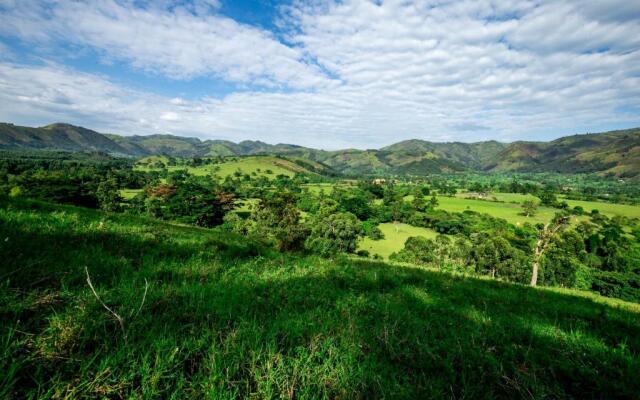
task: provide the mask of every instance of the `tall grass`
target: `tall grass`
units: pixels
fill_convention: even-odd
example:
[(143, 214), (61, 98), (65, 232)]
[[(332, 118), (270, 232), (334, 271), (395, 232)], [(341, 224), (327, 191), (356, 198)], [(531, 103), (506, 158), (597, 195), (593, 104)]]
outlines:
[[(310, 256), (279, 254), (227, 233), (37, 202), (0, 200), (0, 396), (10, 398), (382, 398), (544, 398), (635, 398), (640, 391), (640, 306), (566, 291), (539, 290), (492, 281), (471, 279), (426, 270), (351, 259), (325, 260)], [(117, 320), (101, 304), (86, 283), (85, 266), (100, 299), (120, 316), (136, 314), (146, 280), (150, 283), (145, 303), (135, 318), (126, 319), (126, 343)]]

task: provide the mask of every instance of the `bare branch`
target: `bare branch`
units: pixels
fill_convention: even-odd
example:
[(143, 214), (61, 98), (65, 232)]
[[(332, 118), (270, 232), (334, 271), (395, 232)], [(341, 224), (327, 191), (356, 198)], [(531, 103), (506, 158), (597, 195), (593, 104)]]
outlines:
[[(126, 344), (127, 338), (126, 331), (124, 325), (124, 320), (114, 311), (103, 302), (97, 293), (91, 281), (87, 266), (85, 266), (85, 270), (87, 277), (87, 282), (95, 297), (106, 310), (114, 316), (119, 323), (125, 342)], [(146, 290), (145, 293), (146, 296)]]
[(141, 311), (144, 305), (146, 298), (147, 293), (148, 291), (148, 287), (149, 287), (147, 279), (145, 277), (145, 288), (141, 303), (138, 309), (134, 315), (133, 314), (133, 318), (137, 317), (138, 315)]

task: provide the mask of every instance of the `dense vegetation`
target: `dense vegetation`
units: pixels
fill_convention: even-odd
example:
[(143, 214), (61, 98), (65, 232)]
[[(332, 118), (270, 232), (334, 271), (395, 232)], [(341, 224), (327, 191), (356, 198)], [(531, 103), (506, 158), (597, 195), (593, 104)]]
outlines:
[[(328, 257), (344, 253), (355, 253), (363, 236), (377, 241), (384, 238), (379, 226), (385, 223), (401, 223), (429, 229), (438, 234), (434, 238), (410, 237), (401, 251), (391, 255), (391, 259), (419, 265), (522, 283), (530, 282), (535, 265), (541, 270), (535, 284), (593, 290), (605, 295), (640, 302), (640, 230), (637, 217), (610, 216), (578, 206), (572, 208), (562, 199), (580, 197), (583, 192), (594, 196), (597, 191), (582, 182), (573, 188), (559, 187), (553, 179), (540, 182), (507, 180), (488, 182), (467, 177), (465, 181), (436, 177), (404, 183), (400, 181), (377, 182), (365, 181), (345, 185), (336, 180), (329, 193), (311, 191), (306, 186), (310, 181), (309, 174), (264, 174), (239, 172), (220, 177), (190, 173), (188, 168), (215, 167), (212, 171), (220, 170), (225, 160), (193, 159), (168, 160), (166, 165), (161, 161), (144, 162), (145, 168), (135, 167), (130, 161), (99, 155), (71, 156), (67, 153), (46, 153), (40, 159), (32, 154), (20, 154), (14, 157), (7, 153), (0, 165), (0, 189), (12, 197), (33, 198), (152, 217), (204, 227), (222, 226), (227, 230), (244, 235), (281, 251), (312, 253)], [(496, 187), (504, 191), (530, 195), (538, 201), (528, 200), (523, 203), (521, 213), (524, 224), (514, 224), (505, 219), (468, 209), (460, 212), (446, 211), (439, 206), (450, 196), (455, 196), (461, 183), (467, 184), (465, 190), (485, 193)], [(533, 222), (539, 206), (551, 211), (554, 221)], [(252, 201), (246, 211), (232, 212), (240, 201)], [(126, 202), (121, 196), (123, 189), (136, 191)], [(539, 243), (546, 229), (554, 229), (553, 235)], [(364, 257), (379, 257), (363, 250), (357, 253)], [(636, 200), (633, 192), (625, 198), (629, 201)], [(230, 162), (236, 166), (239, 160), (235, 158)]]
[(423, 175), (433, 173), (484, 171), (499, 172), (530, 172), (597, 173), (604, 176), (616, 176), (622, 178), (637, 178), (640, 174), (640, 128), (595, 134), (567, 136), (550, 142), (516, 142), (508, 144), (492, 141), (473, 143), (436, 143), (420, 140), (408, 140), (376, 150), (349, 150), (327, 151), (286, 144), (271, 145), (260, 141), (245, 141), (238, 143), (222, 140), (204, 140), (167, 135), (130, 136), (104, 135), (87, 129), (66, 124), (54, 124), (39, 128), (32, 128), (0, 123), (0, 149), (47, 149), (79, 151), (101, 151), (117, 155), (139, 156), (165, 154), (176, 157), (195, 157), (240, 156), (265, 154), (286, 156), (321, 164), (343, 174), (355, 177), (381, 175)]
[[(640, 303), (640, 211), (636, 186), (596, 176), (544, 174), (443, 174), (419, 177), (347, 180), (332, 175), (324, 166), (286, 157), (148, 157), (136, 162), (99, 153), (0, 152), (0, 283), (0, 350), (0, 398), (101, 397), (296, 397), (300, 398), (439, 397), (503, 398), (522, 397), (633, 398), (640, 388), (634, 374), (640, 367), (640, 306), (617, 299)], [(410, 229), (384, 262), (374, 244), (395, 239), (400, 229)], [(502, 211), (517, 209), (517, 218)], [(551, 287), (538, 290), (524, 285)]]

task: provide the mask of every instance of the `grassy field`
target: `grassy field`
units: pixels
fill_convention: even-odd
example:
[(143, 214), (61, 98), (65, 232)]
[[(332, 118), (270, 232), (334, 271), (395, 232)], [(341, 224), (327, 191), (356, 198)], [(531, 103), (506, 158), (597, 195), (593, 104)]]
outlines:
[[(488, 198), (496, 197), (500, 202), (495, 202), (483, 200), (469, 199), (467, 193), (460, 193), (455, 197), (449, 197), (439, 196), (439, 208), (449, 211), (457, 212), (461, 212), (467, 209), (491, 215), (495, 217), (502, 218), (514, 224), (546, 222), (551, 219), (557, 210), (547, 207), (539, 207), (537, 214), (533, 217), (526, 217), (519, 214), (523, 211), (520, 206), (525, 200), (538, 200), (535, 196), (529, 195), (506, 193), (491, 193)], [(598, 209), (601, 213), (610, 217), (617, 215), (633, 218), (640, 218), (640, 207), (630, 205), (606, 203), (602, 202), (567, 200), (563, 200), (568, 202), (569, 207), (582, 206), (587, 213), (594, 209)], [(407, 201), (413, 198), (408, 196)]]
[[(234, 157), (228, 161), (217, 164), (210, 164), (197, 167), (171, 166), (167, 167), (169, 171), (186, 169), (192, 174), (198, 176), (216, 175), (223, 178), (239, 171), (243, 174), (247, 174), (251, 175), (254, 173), (258, 176), (264, 176), (270, 179), (274, 178), (278, 175), (294, 176), (298, 172), (313, 174), (304, 168), (290, 161), (270, 156), (251, 156), (247, 157)], [(142, 162), (151, 161), (160, 161), (167, 162), (167, 158), (160, 156), (153, 156), (141, 160)], [(140, 164), (136, 168), (142, 170), (150, 169)]]
[[(535, 196), (529, 194), (509, 193), (488, 193), (489, 200), (495, 198), (495, 199), (502, 202), (522, 204), (525, 200), (531, 200), (535, 201), (539, 203), (539, 199)], [(470, 194), (465, 192), (461, 192), (456, 195), (456, 197), (461, 198), (466, 198), (470, 196)]]
[(532, 217), (528, 217), (521, 215), (522, 211), (520, 204), (506, 203), (452, 197), (438, 196), (439, 206), (437, 208), (452, 212), (462, 212), (466, 210), (470, 210), (491, 215), (497, 218), (502, 218), (516, 225), (520, 225), (528, 222), (532, 224), (541, 223), (545, 223), (551, 220), (557, 210), (546, 207), (539, 207), (536, 215)]
[(121, 190), (120, 191), (120, 195), (124, 200), (128, 200), (132, 199), (140, 193), (141, 193), (143, 189), (123, 189)]
[(401, 250), (404, 246), (406, 239), (412, 236), (421, 236), (429, 238), (435, 238), (436, 232), (430, 229), (418, 227), (400, 223), (399, 224), (387, 223), (379, 224), (379, 227), (386, 237), (381, 240), (374, 240), (367, 238), (362, 239), (358, 246), (358, 250), (365, 250), (369, 251), (370, 255), (378, 254), (386, 259), (393, 253)]
[[(0, 398), (399, 398), (635, 398), (640, 391), (640, 306), (575, 291), (538, 289), (344, 257), (334, 260), (274, 253), (233, 234), (44, 203), (0, 199), (0, 320)], [(122, 319), (121, 325), (101, 301)], [(97, 295), (89, 288), (85, 267)]]
[[(50, 397), (208, 397), (220, 398), (243, 397), (473, 397), (633, 397), (639, 388), (632, 372), (637, 371), (640, 346), (639, 306), (597, 297), (524, 288), (490, 281), (468, 279), (417, 269), (353, 260), (331, 262), (315, 258), (274, 255), (229, 234), (39, 203), (10, 203), (0, 210), (1, 234), (9, 239), (0, 247), (3, 257), (2, 318), (10, 322), (2, 327), (3, 395)], [(126, 342), (117, 322), (99, 303), (85, 282), (84, 265), (88, 269), (99, 296), (125, 318)], [(146, 302), (137, 314), (146, 278), (150, 283)]]
[(571, 200), (563, 200), (568, 203), (570, 207), (581, 206), (587, 213), (594, 209), (598, 209), (600, 213), (611, 217), (617, 215), (632, 218), (640, 218), (640, 206), (627, 205), (623, 204), (617, 204), (602, 202)]
[(337, 185), (333, 183), (315, 183), (313, 184), (308, 184), (302, 185), (302, 188), (304, 188), (308, 189), (310, 193), (316, 194), (316, 195), (322, 192), (326, 194), (330, 194), (333, 190), (333, 188)]

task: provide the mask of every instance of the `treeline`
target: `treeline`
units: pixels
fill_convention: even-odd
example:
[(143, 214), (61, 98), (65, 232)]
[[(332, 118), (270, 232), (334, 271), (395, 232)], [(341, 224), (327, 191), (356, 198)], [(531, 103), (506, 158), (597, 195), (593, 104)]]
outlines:
[[(311, 178), (299, 174), (291, 178), (283, 175), (269, 176), (237, 173), (220, 180), (205, 176), (192, 176), (185, 170), (135, 170), (131, 161), (114, 159), (100, 155), (72, 157), (67, 154), (62, 156), (0, 158), (0, 191), (10, 196), (35, 198), (102, 209), (106, 211), (131, 213), (205, 227), (218, 227), (245, 235), (281, 251), (308, 252), (330, 257), (343, 253), (355, 253), (363, 257), (380, 257), (357, 249), (358, 241), (365, 236), (377, 241), (384, 237), (377, 225), (384, 223), (403, 223), (432, 229), (439, 234), (435, 240), (418, 237), (408, 239), (402, 251), (391, 256), (393, 260), (521, 283), (529, 283), (535, 265), (539, 270), (537, 284), (593, 290), (606, 295), (640, 302), (640, 228), (637, 221), (619, 217), (609, 218), (595, 211), (585, 215), (584, 210), (569, 210), (557, 197), (553, 187), (510, 182), (511, 190), (535, 191), (542, 204), (557, 208), (556, 221), (565, 221), (555, 227), (527, 224), (516, 226), (502, 219), (471, 211), (456, 213), (443, 211), (435, 194), (454, 196), (461, 183), (440, 177), (431, 177), (422, 181), (402, 182), (394, 180), (341, 183), (326, 191), (312, 192), (304, 186)], [(136, 195), (126, 200), (121, 197), (121, 189), (136, 189)], [(466, 189), (481, 190), (477, 182), (467, 182)], [(237, 211), (241, 203), (249, 205)]]

